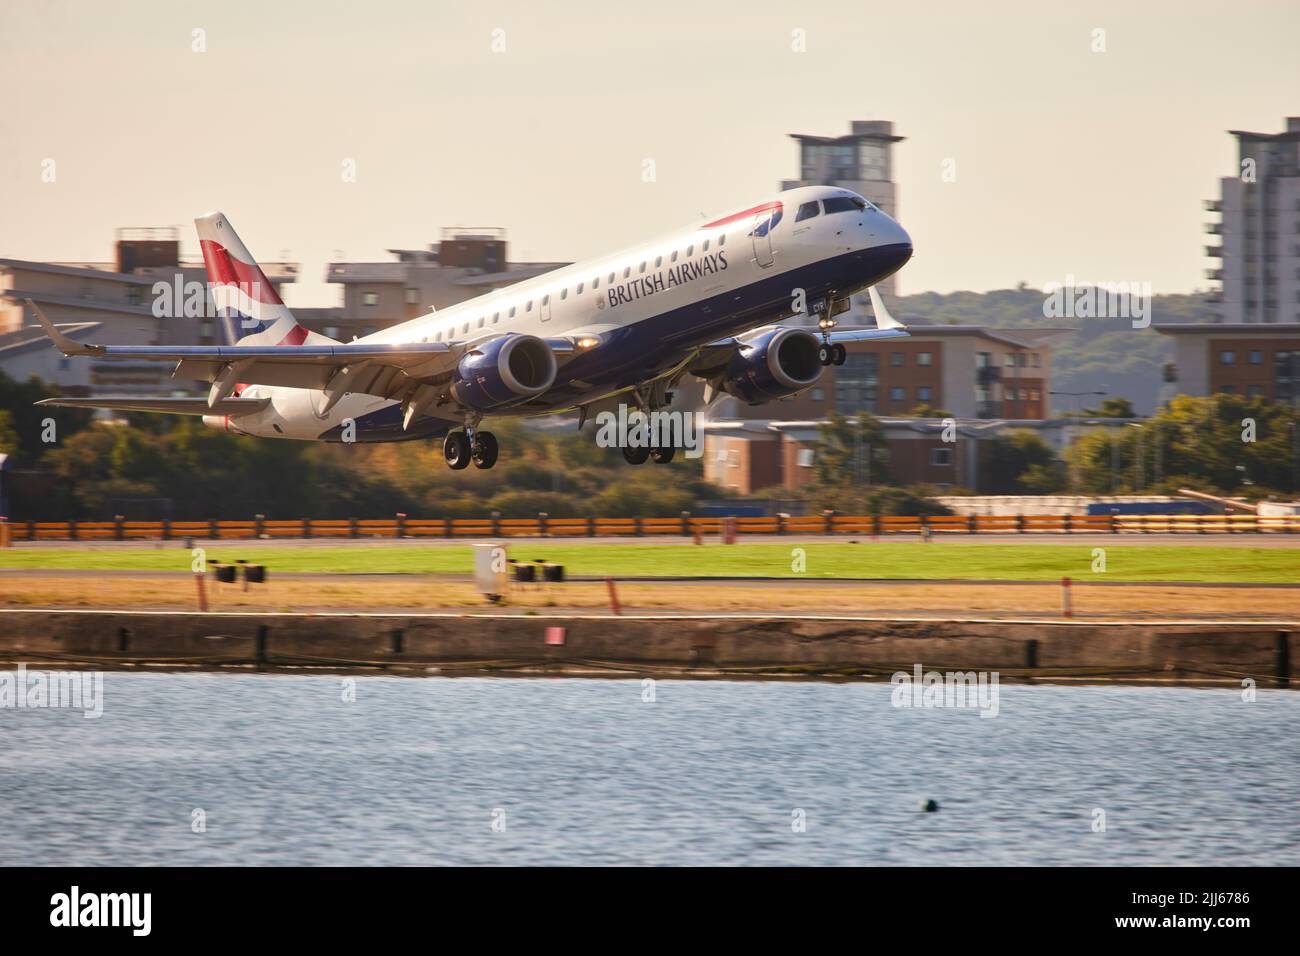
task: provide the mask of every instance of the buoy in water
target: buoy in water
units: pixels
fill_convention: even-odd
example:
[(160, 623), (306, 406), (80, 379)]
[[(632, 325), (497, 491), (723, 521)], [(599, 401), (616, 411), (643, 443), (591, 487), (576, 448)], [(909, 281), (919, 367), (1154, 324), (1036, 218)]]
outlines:
[(923, 812), (936, 812), (939, 808), (938, 802), (932, 799), (927, 799), (920, 802), (919, 807)]

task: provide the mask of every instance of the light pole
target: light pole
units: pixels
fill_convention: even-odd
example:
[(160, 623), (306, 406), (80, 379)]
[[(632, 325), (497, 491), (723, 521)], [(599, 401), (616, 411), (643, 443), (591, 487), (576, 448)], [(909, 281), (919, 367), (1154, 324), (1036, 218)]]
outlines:
[[(1067, 421), (1072, 421), (1077, 418), (1079, 398), (1090, 395), (1103, 396), (1108, 393), (1103, 385), (1103, 390), (1067, 391), (1049, 391), (1049, 396), (1063, 396), (1071, 398), (1074, 411), (1073, 415), (1067, 416)], [(1077, 466), (1070, 466), (1070, 490), (1072, 494), (1077, 493)], [(1074, 434), (1070, 430), (1067, 434), (1068, 440)], [(1067, 440), (1067, 449), (1071, 446), (1072, 441)]]
[(1142, 454), (1143, 427), (1141, 423), (1128, 422), (1129, 427), (1135, 427), (1138, 431), (1136, 442), (1135, 465), (1136, 476), (1135, 481), (1135, 493), (1140, 493), (1144, 482), (1144, 465)]

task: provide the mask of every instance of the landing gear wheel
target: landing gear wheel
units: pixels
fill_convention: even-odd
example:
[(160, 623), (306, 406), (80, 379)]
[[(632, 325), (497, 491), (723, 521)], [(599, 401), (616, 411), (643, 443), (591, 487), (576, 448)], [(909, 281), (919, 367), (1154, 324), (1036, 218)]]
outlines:
[(454, 470), (464, 469), (468, 466), (471, 456), (470, 442), (466, 434), (462, 431), (452, 431), (444, 439), (443, 450), (447, 465)]
[(672, 461), (675, 451), (673, 447), (655, 448), (650, 451), (650, 456), (653, 461), (658, 464), (666, 464)]
[(476, 431), (470, 446), (470, 454), (475, 466), (480, 469), (490, 469), (497, 461), (499, 450), (498, 442), (492, 432)]
[(645, 447), (624, 447), (622, 450), (623, 457), (629, 464), (638, 465), (645, 463), (649, 456), (650, 450)]
[(836, 366), (841, 366), (845, 363), (847, 356), (847, 348), (842, 344), (837, 343), (832, 346), (832, 364)]
[(828, 343), (824, 343), (819, 347), (818, 356), (818, 360), (822, 366), (828, 366), (832, 364), (834, 353), (834, 347)]

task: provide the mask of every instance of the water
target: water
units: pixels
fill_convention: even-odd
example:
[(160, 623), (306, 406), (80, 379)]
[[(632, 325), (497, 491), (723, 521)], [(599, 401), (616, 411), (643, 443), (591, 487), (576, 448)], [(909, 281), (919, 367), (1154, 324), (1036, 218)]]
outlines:
[[(69, 710), (1, 710), (0, 864), (75, 864), (1299, 864), (1300, 818), (1296, 790), (1300, 753), (1300, 693), (1265, 690), (1250, 704), (1235, 690), (1108, 687), (1001, 686), (1000, 716), (982, 719), (975, 710), (895, 709), (888, 684), (856, 684), (658, 681), (650, 704), (639, 681), (355, 677), (356, 700), (344, 702), (340, 676), (110, 674), (105, 677), (104, 716), (91, 720)], [(1106, 812), (1106, 832), (1093, 832), (1094, 807)], [(206, 815), (206, 833), (190, 828), (196, 808)], [(796, 808), (806, 814), (806, 833), (791, 829)], [(939, 801), (937, 814), (917, 810), (926, 797)]]

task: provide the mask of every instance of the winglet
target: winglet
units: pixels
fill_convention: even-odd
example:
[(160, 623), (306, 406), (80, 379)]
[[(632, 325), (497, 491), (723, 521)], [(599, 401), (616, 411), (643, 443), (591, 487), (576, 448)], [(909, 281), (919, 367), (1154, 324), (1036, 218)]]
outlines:
[(102, 347), (79, 343), (67, 336), (54, 325), (32, 299), (28, 298), (24, 301), (34, 312), (39, 323), (58, 349), (66, 356), (94, 354), (103, 351)]
[(883, 330), (897, 330), (906, 331), (906, 327), (900, 322), (891, 316), (885, 306), (876, 288), (873, 286), (868, 289), (868, 294), (876, 321), (877, 327)]

